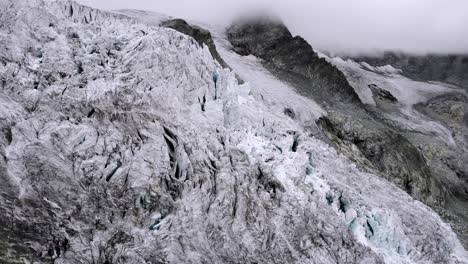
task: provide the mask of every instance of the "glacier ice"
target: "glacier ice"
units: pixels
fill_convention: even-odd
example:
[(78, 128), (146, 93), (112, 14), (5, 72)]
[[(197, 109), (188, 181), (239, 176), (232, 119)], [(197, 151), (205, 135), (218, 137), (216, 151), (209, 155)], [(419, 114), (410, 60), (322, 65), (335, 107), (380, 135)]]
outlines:
[[(323, 141), (313, 136), (315, 120), (326, 112), (318, 104), (295, 93), (292, 88), (269, 75), (253, 56), (242, 57), (232, 52), (222, 34), (213, 30), (221, 55), (234, 70), (219, 69), (219, 99), (215, 100), (209, 95), (213, 92), (212, 69), (219, 67), (206, 46), (201, 47), (191, 38), (172, 30), (155, 26), (147, 16), (143, 22), (123, 11), (118, 14), (91, 9), (69, 1), (1, 1), (0, 36), (0, 77), (3, 81), (0, 94), (0, 126), (9, 135), (0, 138), (2, 193), (0, 221), (12, 221), (12, 229), (0, 228), (0, 244), (15, 251), (13, 255), (0, 250), (0, 261), (19, 260), (64, 263), (288, 263), (467, 263), (468, 256), (449, 226), (432, 210), (382, 178), (358, 170), (354, 164)], [(294, 120), (284, 113), (285, 108), (294, 109)], [(247, 82), (239, 86), (234, 72)], [(313, 165), (312, 175), (306, 176), (305, 169)], [(35, 60), (38, 50), (42, 53), (42, 60)]]

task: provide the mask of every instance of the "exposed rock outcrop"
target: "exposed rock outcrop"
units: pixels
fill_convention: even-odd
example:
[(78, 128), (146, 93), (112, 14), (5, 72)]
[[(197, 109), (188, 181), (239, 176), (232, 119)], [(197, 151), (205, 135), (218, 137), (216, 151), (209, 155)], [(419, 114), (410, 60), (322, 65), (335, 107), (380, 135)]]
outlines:
[(447, 187), (444, 193), (445, 207), (453, 209), (448, 212), (442, 212), (448, 219), (459, 219), (457, 227), (459, 231), (459, 235), (463, 241), (468, 241), (468, 214), (466, 209), (468, 204), (468, 165), (466, 161), (468, 160), (468, 96), (458, 93), (439, 96), (417, 106), (418, 110), (436, 120), (445, 124), (451, 130), (456, 145), (449, 147), (443, 145), (433, 144), (421, 144), (423, 153), (430, 164), (433, 164), (434, 171), (439, 174), (446, 175), (445, 179), (441, 184)]
[(381, 100), (386, 100), (392, 102), (397, 102), (398, 100), (388, 91), (378, 87), (376, 84), (369, 84), (368, 86), (376, 97), (377, 97)]
[(264, 60), (264, 65), (269, 69), (286, 78), (299, 80), (304, 79), (308, 86), (306, 91), (309, 95), (314, 94), (319, 101), (324, 100), (328, 101), (328, 98), (333, 97), (340, 98), (341, 101), (359, 103), (359, 99), (354, 90), (349, 84), (343, 74), (334, 66), (316, 54), (311, 46), (300, 36), (293, 37), (289, 31), (281, 22), (268, 18), (262, 19), (255, 19), (237, 22), (227, 29), (228, 38), (234, 47), (234, 51), (242, 55), (247, 55), (252, 54)]
[(331, 111), (327, 117), (321, 118), (318, 122), (328, 136), (344, 153), (348, 155), (364, 168), (376, 170), (382, 172), (384, 176), (417, 199), (427, 202), (433, 197), (437, 197), (440, 187), (432, 183), (434, 179), (428, 166), (421, 153), (403, 136), (390, 128), (364, 116), (358, 119), (353, 115), (337, 114)]

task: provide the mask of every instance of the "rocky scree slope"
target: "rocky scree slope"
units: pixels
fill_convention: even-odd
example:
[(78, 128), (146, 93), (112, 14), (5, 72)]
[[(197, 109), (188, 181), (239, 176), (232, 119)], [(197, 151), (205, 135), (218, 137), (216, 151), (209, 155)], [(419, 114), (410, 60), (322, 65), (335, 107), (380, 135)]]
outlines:
[[(468, 177), (465, 162), (468, 158), (466, 130), (467, 107), (464, 103), (466, 94), (462, 88), (412, 80), (400, 75), (401, 71), (391, 66), (375, 67), (365, 63), (360, 64), (351, 60), (345, 61), (339, 58), (329, 58), (322, 54), (315, 53), (311, 46), (300, 37), (293, 37), (286, 27), (280, 22), (268, 18), (239, 21), (227, 29), (227, 35), (234, 51), (241, 55), (253, 55), (259, 57), (266, 68), (274, 75), (295, 87), (301, 94), (314, 100), (327, 110), (327, 114), (317, 121), (328, 139), (336, 146), (339, 151), (350, 158), (366, 171), (380, 174), (397, 185), (415, 198), (437, 210), (445, 219), (451, 223), (461, 239), (468, 245)], [(441, 108), (449, 108), (456, 116), (446, 124), (442, 113), (437, 117), (423, 114), (424, 112), (440, 113)], [(442, 107), (430, 101), (440, 99), (459, 97), (452, 111), (449, 101), (444, 102)], [(425, 111), (419, 109), (437, 107), (439, 111), (430, 109)]]
[[(433, 211), (380, 177), (359, 171), (351, 161), (309, 133), (302, 123), (290, 118), (277, 104), (268, 105), (252, 96), (250, 83), (239, 85), (233, 72), (228, 69), (222, 70), (219, 78), (220, 100), (214, 100), (211, 73), (217, 64), (206, 46), (201, 47), (194, 39), (169, 29), (146, 25), (124, 15), (100, 11), (66, 1), (1, 1), (0, 6), (0, 156), (0, 261), (4, 263), (429, 263), (466, 263), (468, 256), (450, 227)], [(321, 115), (307, 115), (313, 122)]]

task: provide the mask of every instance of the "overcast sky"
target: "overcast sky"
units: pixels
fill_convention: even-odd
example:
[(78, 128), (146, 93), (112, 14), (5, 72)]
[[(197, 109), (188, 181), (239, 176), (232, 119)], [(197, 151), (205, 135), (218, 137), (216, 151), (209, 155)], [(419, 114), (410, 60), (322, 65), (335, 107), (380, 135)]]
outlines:
[(409, 52), (468, 53), (468, 0), (130, 0), (77, 0), (83, 4), (109, 10), (116, 9), (135, 9), (155, 11), (176, 17), (186, 18), (206, 23), (227, 25), (231, 19), (244, 12), (262, 10), (278, 15), (290, 29), (294, 35), (301, 35), (317, 49), (334, 53), (353, 52), (370, 52), (380, 50), (401, 50)]

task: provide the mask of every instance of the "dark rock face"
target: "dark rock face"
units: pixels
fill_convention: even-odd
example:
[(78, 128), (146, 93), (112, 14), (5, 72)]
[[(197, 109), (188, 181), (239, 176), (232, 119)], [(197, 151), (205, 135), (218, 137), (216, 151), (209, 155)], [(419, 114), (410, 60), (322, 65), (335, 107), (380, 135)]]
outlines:
[(392, 102), (397, 102), (398, 100), (388, 91), (378, 87), (377, 85), (373, 84), (369, 84), (368, 86), (371, 90), (374, 95), (375, 96), (381, 100), (386, 100)]
[(378, 66), (391, 65), (403, 71), (403, 75), (416, 80), (435, 81), (441, 81), (465, 87), (468, 87), (468, 55), (428, 55), (422, 56), (402, 54), (391, 52), (385, 52), (382, 56), (372, 57), (358, 57), (353, 59), (360, 61), (364, 61), (374, 66)]
[(439, 192), (437, 188), (433, 189), (432, 178), (431, 172), (425, 160), (421, 154), (409, 140), (391, 128), (378, 122), (372, 118), (361, 116), (357, 120), (356, 116), (349, 114), (333, 112), (329, 112), (328, 116), (320, 118), (318, 123), (328, 137), (343, 153), (347, 155), (363, 168), (372, 171), (380, 171), (386, 179), (394, 183), (418, 200), (429, 201), (431, 196)]
[(227, 30), (228, 38), (234, 47), (234, 51), (242, 55), (247, 55), (252, 54), (264, 60), (264, 66), (273, 71), (277, 71), (279, 75), (295, 75), (294, 79), (299, 79), (304, 78), (308, 84), (308, 90), (312, 90), (324, 100), (331, 97), (339, 97), (343, 100), (358, 103), (360, 102), (357, 95), (344, 76), (338, 69), (316, 54), (313, 49), (304, 39), (299, 36), (293, 37), (289, 31), (281, 22), (265, 19), (251, 20), (235, 24)]
[(458, 224), (453, 226), (458, 232), (459, 238), (467, 244), (468, 238), (468, 212), (466, 209), (468, 205), (468, 166), (467, 162), (468, 158), (468, 99), (466, 95), (456, 93), (440, 96), (432, 99), (425, 103), (418, 105), (417, 109), (421, 112), (435, 119), (446, 124), (452, 132), (456, 146), (451, 148), (442, 147), (434, 144), (423, 150), (433, 155), (426, 155), (430, 163), (434, 165), (436, 172), (446, 176), (445, 181), (441, 183), (446, 187), (444, 198), (446, 206), (450, 209), (449, 212), (444, 212), (447, 219), (462, 219)]

